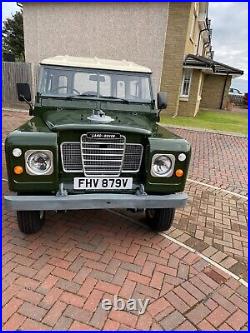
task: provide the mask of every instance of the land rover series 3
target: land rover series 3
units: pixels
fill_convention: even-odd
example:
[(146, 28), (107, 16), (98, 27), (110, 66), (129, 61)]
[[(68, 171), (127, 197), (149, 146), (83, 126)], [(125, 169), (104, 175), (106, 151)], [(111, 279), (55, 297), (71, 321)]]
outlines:
[(156, 102), (152, 90), (150, 69), (131, 62), (93, 58), (85, 58), (65, 56), (56, 56), (42, 61), (40, 65), (40, 78), (35, 103), (31, 103), (31, 93), (28, 83), (17, 83), (18, 99), (30, 104), (30, 114), (32, 118), (7, 136), (5, 146), (9, 188), (13, 193), (6, 194), (5, 199), (7, 207), (16, 211), (18, 224), (21, 231), (28, 234), (37, 232), (44, 223), (45, 212), (51, 210), (108, 209), (113, 208), (143, 210), (150, 227), (155, 230), (160, 231), (169, 229), (174, 219), (175, 209), (185, 205), (187, 196), (184, 191), (191, 151), (190, 144), (184, 139), (172, 133), (158, 124), (161, 110), (167, 108), (166, 93), (158, 93)]

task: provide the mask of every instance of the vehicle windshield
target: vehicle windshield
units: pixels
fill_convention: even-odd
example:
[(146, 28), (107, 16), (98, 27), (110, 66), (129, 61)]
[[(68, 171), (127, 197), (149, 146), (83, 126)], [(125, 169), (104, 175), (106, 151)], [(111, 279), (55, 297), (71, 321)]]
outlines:
[(143, 73), (134, 73), (92, 69), (80, 69), (57, 67), (50, 66), (46, 67), (42, 66), (39, 92), (42, 96), (46, 96), (66, 98), (101, 98), (132, 102), (151, 103), (152, 99), (151, 84), (149, 74)]

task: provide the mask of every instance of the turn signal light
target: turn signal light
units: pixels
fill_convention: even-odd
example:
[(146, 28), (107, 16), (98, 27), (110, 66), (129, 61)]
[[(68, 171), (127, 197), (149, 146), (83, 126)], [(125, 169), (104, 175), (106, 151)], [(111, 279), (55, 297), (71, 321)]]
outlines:
[(24, 171), (22, 166), (15, 166), (14, 169), (14, 173), (18, 175), (23, 173), (23, 171)]
[(183, 170), (179, 169), (178, 170), (177, 169), (175, 173), (177, 177), (182, 177), (184, 173)]

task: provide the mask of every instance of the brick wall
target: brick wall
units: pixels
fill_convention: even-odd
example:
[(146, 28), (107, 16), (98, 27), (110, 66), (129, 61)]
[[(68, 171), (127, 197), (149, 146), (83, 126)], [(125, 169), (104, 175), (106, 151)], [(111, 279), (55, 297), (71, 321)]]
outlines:
[[(200, 106), (206, 108), (210, 108), (219, 109), (220, 107), (222, 97), (223, 89), (225, 82), (226, 76), (216, 75), (205, 75), (202, 94), (202, 98), (201, 101)], [(227, 101), (229, 88), (231, 84), (231, 79), (230, 75), (227, 79), (227, 81), (225, 91), (223, 98), (223, 109), (225, 106)]]
[(191, 3), (169, 3), (169, 9), (168, 26), (167, 30), (164, 54), (162, 75), (161, 82), (161, 91), (166, 91), (168, 94), (168, 107), (166, 111), (168, 115), (173, 115), (177, 112), (179, 105), (179, 98), (180, 88), (182, 81), (183, 66), (183, 62), (185, 50), (185, 46), (188, 30), (182, 27), (188, 27), (188, 25), (190, 14)]

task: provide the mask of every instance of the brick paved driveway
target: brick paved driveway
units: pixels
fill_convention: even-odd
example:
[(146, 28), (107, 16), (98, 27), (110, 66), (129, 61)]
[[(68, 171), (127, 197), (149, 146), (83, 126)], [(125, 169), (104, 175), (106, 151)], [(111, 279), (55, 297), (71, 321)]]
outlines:
[[(176, 210), (175, 220), (172, 229), (166, 234), (191, 247), (210, 258), (214, 261), (235, 274), (242, 277), (247, 281), (248, 242), (247, 199), (241, 198), (218, 191), (199, 184), (194, 184), (188, 182), (185, 189), (189, 196), (187, 204), (185, 208)], [(143, 220), (141, 214), (133, 214), (123, 211), (123, 214), (139, 221)]]
[[(116, 212), (102, 211), (84, 211), (55, 214), (48, 214), (47, 222), (43, 230), (36, 235), (24, 236), (17, 229), (15, 214), (4, 211), (3, 219), (3, 329), (10, 329), (65, 329), (77, 330), (90, 329), (149, 329), (153, 330), (188, 329), (207, 330), (211, 329), (230, 330), (247, 329), (247, 288), (221, 270), (210, 265), (197, 254), (186, 249), (159, 235), (153, 233)], [(202, 186), (189, 183), (186, 187), (190, 197), (187, 207), (177, 211), (174, 227), (168, 232), (170, 236), (196, 249), (235, 273), (246, 277), (246, 254), (247, 241), (246, 200), (219, 192)], [(136, 312), (105, 311), (100, 308), (100, 301), (104, 298), (112, 298), (115, 293), (126, 300), (131, 297), (151, 300), (145, 314), (140, 316)], [(26, 116), (18, 113), (15, 118), (8, 116), (4, 118), (4, 134), (13, 128), (17, 121), (22, 122)], [(142, 220), (140, 215), (131, 217), (136, 221)], [(5, 181), (4, 192), (8, 188)]]
[(187, 139), (192, 144), (192, 152), (191, 165), (189, 173), (189, 178), (225, 189), (232, 192), (238, 193), (243, 195), (247, 195), (248, 189), (248, 148), (247, 150), (248, 142), (247, 138), (203, 132), (193, 131), (182, 129), (169, 128), (170, 130)]
[[(247, 316), (247, 289), (227, 274), (209, 265), (196, 254), (192, 253), (167, 239), (150, 231), (108, 211), (81, 211), (55, 215), (51, 213), (43, 230), (36, 235), (24, 236), (17, 229), (14, 214), (5, 212), (3, 230), (3, 329), (63, 329), (79, 330), (88, 329), (127, 329), (131, 328), (159, 330), (182, 329), (235, 329), (246, 328)], [(146, 314), (139, 316), (137, 312), (103, 311), (99, 303), (103, 299), (112, 299), (115, 294), (126, 300), (130, 298), (151, 299)]]

